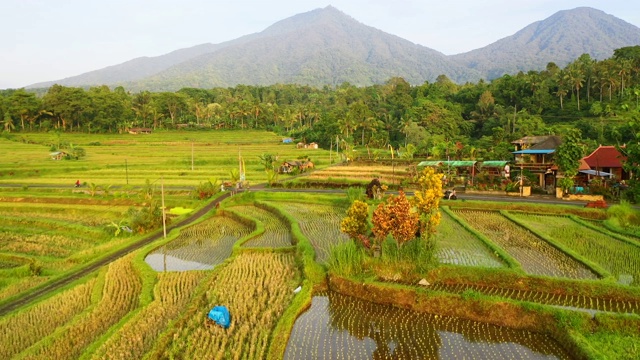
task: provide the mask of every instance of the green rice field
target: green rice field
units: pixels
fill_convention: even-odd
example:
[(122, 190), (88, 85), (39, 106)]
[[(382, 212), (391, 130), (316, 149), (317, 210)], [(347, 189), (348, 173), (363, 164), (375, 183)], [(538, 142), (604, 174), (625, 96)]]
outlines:
[(598, 264), (612, 273), (617, 279), (619, 283), (636, 286), (640, 285), (640, 245), (614, 238), (606, 234), (578, 224), (570, 218), (565, 217), (530, 214), (514, 214), (514, 216), (533, 229), (563, 244), (579, 254)]

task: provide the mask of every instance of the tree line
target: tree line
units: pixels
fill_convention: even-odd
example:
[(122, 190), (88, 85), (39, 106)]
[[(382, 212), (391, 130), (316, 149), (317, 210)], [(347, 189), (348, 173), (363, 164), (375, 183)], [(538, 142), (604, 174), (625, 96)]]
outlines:
[(550, 62), (544, 70), (524, 72), (475, 83), (456, 84), (442, 74), (434, 81), (413, 86), (400, 77), (391, 78), (386, 83), (363, 87), (345, 83), (335, 87), (325, 86), (321, 88), (291, 84), (276, 84), (268, 86), (237, 85), (231, 88), (185, 88), (175, 92), (155, 92), (143, 91), (132, 94), (122, 87), (101, 86), (82, 88), (57, 85), (38, 91), (12, 89), (0, 91), (0, 111), (3, 131), (9, 133), (53, 131), (95, 133), (122, 133), (136, 127), (159, 129), (260, 129), (273, 131), (327, 147), (339, 138), (343, 146), (366, 146), (374, 148), (401, 148), (408, 152), (437, 157), (484, 159), (511, 159), (510, 141), (528, 135), (562, 134), (567, 128), (578, 128), (588, 147), (594, 148), (599, 144), (622, 144), (636, 140), (637, 120), (640, 113), (640, 45), (617, 49), (611, 58), (598, 61), (585, 54), (562, 68)]

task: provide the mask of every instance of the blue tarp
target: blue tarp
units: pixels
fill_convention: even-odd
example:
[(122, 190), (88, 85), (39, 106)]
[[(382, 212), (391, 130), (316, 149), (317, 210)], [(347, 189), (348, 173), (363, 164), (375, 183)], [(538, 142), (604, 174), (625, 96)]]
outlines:
[(230, 314), (228, 310), (225, 306), (216, 306), (208, 313), (208, 318), (212, 320), (226, 329), (230, 324)]

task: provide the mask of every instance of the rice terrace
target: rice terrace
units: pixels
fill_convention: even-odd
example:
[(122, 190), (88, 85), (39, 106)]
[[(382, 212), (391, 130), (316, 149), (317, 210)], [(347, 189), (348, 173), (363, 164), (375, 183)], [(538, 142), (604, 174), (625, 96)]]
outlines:
[[(586, 208), (580, 203), (520, 202), (503, 194), (491, 202), (460, 193), (458, 200), (442, 199), (441, 173), (416, 167), (418, 161), (390, 157), (384, 148), (374, 157), (368, 148), (330, 150), (285, 143), (280, 135), (264, 131), (177, 131), (143, 134), (22, 133), (0, 138), (0, 151), (7, 156), (0, 166), (0, 359), (596, 359), (640, 359), (640, 228), (620, 225), (608, 209)], [(85, 149), (86, 155), (77, 160), (55, 160), (50, 153), (51, 144), (63, 142)], [(232, 318), (228, 329), (206, 318), (210, 309), (226, 305)], [(103, 260), (95, 271), (82, 271)]]

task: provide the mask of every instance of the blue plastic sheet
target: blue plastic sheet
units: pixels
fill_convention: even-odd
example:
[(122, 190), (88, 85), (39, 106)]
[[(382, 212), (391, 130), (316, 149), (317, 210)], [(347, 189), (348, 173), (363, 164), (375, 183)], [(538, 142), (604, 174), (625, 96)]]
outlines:
[(226, 329), (230, 326), (230, 314), (228, 310), (225, 306), (216, 306), (208, 313), (208, 318), (212, 320), (219, 325)]

